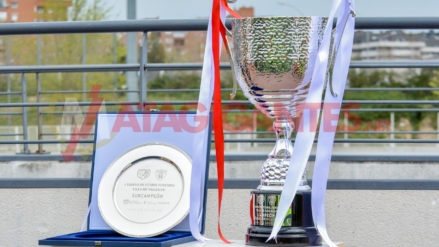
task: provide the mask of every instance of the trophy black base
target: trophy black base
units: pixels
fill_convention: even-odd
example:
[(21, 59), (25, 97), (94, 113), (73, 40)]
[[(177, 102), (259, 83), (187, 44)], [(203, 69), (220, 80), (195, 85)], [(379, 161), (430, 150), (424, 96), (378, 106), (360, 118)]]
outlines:
[(252, 225), (247, 229), (246, 238), (246, 245), (259, 246), (279, 246), (288, 247), (311, 246), (322, 246), (322, 240), (314, 225), (311, 208), (311, 190), (307, 189), (298, 191), (284, 220), (283, 225), (277, 235), (276, 240), (267, 241), (271, 233), (280, 197), (281, 191), (263, 190), (255, 190), (251, 192), (252, 198), (250, 208)]
[(282, 227), (277, 236), (276, 241), (273, 239), (267, 241), (271, 233), (272, 227), (255, 226), (251, 226), (247, 228), (246, 241), (246, 245), (257, 246), (283, 246), (288, 247), (311, 246), (321, 246), (321, 238), (320, 236), (314, 227), (303, 228), (299, 227)]

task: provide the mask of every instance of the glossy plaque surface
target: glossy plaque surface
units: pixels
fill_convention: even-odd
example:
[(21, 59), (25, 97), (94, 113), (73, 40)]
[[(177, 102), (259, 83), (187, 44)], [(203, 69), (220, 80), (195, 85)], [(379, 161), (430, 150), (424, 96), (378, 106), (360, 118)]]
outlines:
[(185, 153), (178, 149), (169, 145), (155, 143), (137, 147), (127, 152), (114, 161), (112, 165), (108, 168), (101, 181), (98, 193), (98, 205), (103, 218), (110, 227), (121, 234), (133, 237), (149, 237), (158, 235), (172, 228), (184, 219), (189, 210), (189, 188), (191, 168), (191, 160)]

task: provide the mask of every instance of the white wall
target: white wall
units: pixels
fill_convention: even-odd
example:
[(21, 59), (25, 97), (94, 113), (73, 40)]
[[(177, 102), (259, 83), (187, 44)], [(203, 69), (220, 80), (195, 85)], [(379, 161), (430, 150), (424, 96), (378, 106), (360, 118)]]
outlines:
[[(400, 162), (331, 162), (331, 166), (329, 176), (330, 179), (439, 179), (439, 166), (437, 162), (424, 162), (420, 163)], [(56, 161), (12, 161), (10, 162), (0, 162), (2, 169), (0, 169), (0, 178), (90, 178), (91, 166), (91, 162), (73, 162), (67, 163)], [(260, 160), (256, 161), (225, 161), (225, 174), (226, 178), (260, 178), (260, 171), (264, 161)], [(210, 163), (209, 177), (214, 178), (217, 174), (215, 161)], [(309, 162), (307, 169), (308, 178), (312, 177), (314, 162)]]
[[(345, 242), (348, 247), (371, 247), (392, 246), (405, 247), (420, 246), (425, 247), (436, 246), (439, 241), (439, 193), (435, 191), (352, 191), (328, 190), (326, 211), (328, 227), (330, 235), (334, 240)], [(27, 247), (36, 246), (39, 239), (78, 231), (87, 209), (88, 195), (88, 189), (0, 189), (0, 246), (11, 247)], [(249, 221), (248, 212), (249, 190), (226, 190), (223, 202), (222, 225), (225, 236), (230, 239), (243, 239)], [(207, 230), (206, 235), (211, 238), (217, 238), (216, 231), (217, 191), (212, 189), (209, 193), (207, 216)]]

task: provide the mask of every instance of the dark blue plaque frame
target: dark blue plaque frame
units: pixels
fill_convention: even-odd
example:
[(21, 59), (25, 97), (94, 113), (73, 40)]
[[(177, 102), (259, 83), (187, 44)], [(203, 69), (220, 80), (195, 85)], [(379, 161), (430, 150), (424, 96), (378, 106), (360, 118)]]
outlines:
[[(45, 239), (39, 240), (39, 245), (62, 246), (89, 246), (128, 247), (167, 247), (193, 241), (195, 240), (190, 231), (169, 231), (158, 236), (146, 238), (132, 238), (121, 235), (114, 231), (108, 230), (97, 230), (87, 229), (87, 231), (73, 233), (51, 237)], [(206, 208), (207, 196), (207, 187), (209, 170), (210, 152), (212, 117), (210, 113), (209, 117), (208, 132), (208, 139), (206, 163), (205, 186), (203, 207)], [(193, 111), (183, 111), (171, 112), (164, 111), (160, 112), (121, 112), (124, 114), (178, 114), (197, 114)], [(95, 164), (93, 158), (92, 163), (92, 176), (90, 180), (89, 204), (91, 202), (93, 175)], [(205, 227), (205, 214), (206, 210), (203, 210), (201, 229), (201, 232), (204, 233)], [(93, 154), (94, 157), (96, 149), (96, 134), (95, 134)], [(121, 114), (114, 112), (109, 112), (105, 114)], [(97, 122), (98, 116), (96, 119), (96, 127), (98, 126)], [(97, 133), (97, 127), (95, 129), (95, 133)]]

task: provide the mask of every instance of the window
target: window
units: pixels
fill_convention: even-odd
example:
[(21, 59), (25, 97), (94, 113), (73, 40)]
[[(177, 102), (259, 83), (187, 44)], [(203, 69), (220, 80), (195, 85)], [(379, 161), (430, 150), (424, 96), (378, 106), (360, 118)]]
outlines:
[(18, 8), (18, 2), (12, 2), (11, 5), (12, 8)]
[(18, 20), (18, 13), (13, 13), (11, 17), (11, 21), (13, 22), (17, 22)]
[(7, 19), (7, 12), (1, 11), (0, 14), (0, 21), (6, 21)]
[(0, 8), (6, 8), (7, 7), (7, 3), (6, 0), (0, 0)]
[(184, 39), (174, 39), (174, 46), (184, 46)]
[(44, 7), (39, 6), (36, 8), (36, 12), (41, 14), (44, 13)]

